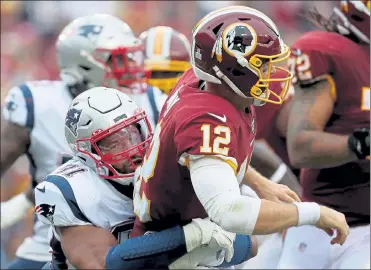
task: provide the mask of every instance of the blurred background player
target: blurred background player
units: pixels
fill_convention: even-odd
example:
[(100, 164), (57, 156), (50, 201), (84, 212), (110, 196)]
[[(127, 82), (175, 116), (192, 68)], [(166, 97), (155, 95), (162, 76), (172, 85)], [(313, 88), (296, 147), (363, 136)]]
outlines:
[(187, 38), (182, 34), (170, 27), (166, 26), (155, 26), (141, 33), (139, 36), (143, 43), (145, 51), (145, 67), (151, 71), (149, 82), (149, 86), (147, 90), (148, 99), (154, 115), (155, 123), (156, 124), (162, 107), (168, 95), (182, 74), (191, 67), (190, 62), (190, 44)]
[[(369, 141), (370, 102), (369, 89), (370, 76), (369, 65), (369, 34), (370, 20), (369, 1), (340, 1), (340, 9), (335, 8), (330, 20), (324, 18), (314, 8), (309, 14), (312, 20), (326, 28), (329, 32), (321, 31), (309, 32), (297, 40), (292, 46), (292, 54), (289, 63), (296, 75), (293, 81), (296, 91), (290, 106), (289, 117), (285, 114), (282, 124), (289, 121), (287, 139), (290, 161), (298, 168), (302, 168), (300, 178), (303, 190), (302, 198), (306, 201), (314, 201), (324, 205), (328, 205), (344, 213), (351, 228), (347, 242), (342, 246), (328, 246), (328, 236), (314, 227), (306, 226), (299, 228), (290, 228), (287, 232), (284, 243), (277, 234), (265, 249), (260, 249), (258, 256), (243, 266), (247, 268), (296, 268), (369, 269), (370, 256), (370, 204)], [(282, 244), (274, 246), (273, 242)]]
[[(308, 233), (299, 229), (293, 233), (294, 244), (300, 242), (305, 235), (313, 241), (306, 243), (308, 252), (315, 250), (327, 255), (322, 261), (324, 268), (343, 269), (355, 268), (368, 269), (370, 265), (370, 145), (370, 1), (340, 1), (340, 8), (335, 8), (330, 19), (326, 19), (315, 10), (310, 11), (309, 16), (329, 31), (315, 31), (302, 35), (292, 46), (292, 55), (290, 63), (295, 74), (295, 94), (289, 118), (287, 141), (290, 160), (293, 165), (302, 169), (300, 179), (303, 190), (303, 199), (329, 206), (345, 214), (347, 221), (351, 228), (347, 242), (342, 246), (328, 246), (325, 234), (323, 242), (313, 236), (319, 231), (312, 227), (304, 228)], [(293, 257), (291, 253), (289, 257), (285, 256), (280, 263), (282, 267), (288, 267)], [(297, 261), (309, 262), (312, 258), (303, 254)], [(285, 242), (289, 248), (291, 243)]]
[[(139, 39), (135, 38), (129, 26), (117, 18), (110, 15), (94, 15), (76, 19), (64, 28), (59, 37), (57, 44), (58, 63), (60, 70), (61, 81), (39, 81), (27, 82), (11, 89), (7, 97), (3, 112), (4, 119), (1, 132), (1, 173), (3, 174), (9, 167), (21, 154), (26, 153), (30, 159), (32, 185), (26, 193), (22, 193), (2, 204), (1, 209), (2, 219), (2, 228), (14, 223), (21, 219), (34, 202), (33, 187), (58, 166), (70, 158), (70, 150), (63, 137), (64, 116), (73, 97), (84, 91), (89, 87), (103, 84), (116, 87), (126, 92), (131, 90), (138, 91), (146, 87), (146, 72), (144, 67), (143, 48)], [(17, 259), (8, 267), (12, 269), (27, 268), (38, 268), (51, 258), (49, 252), (48, 226), (36, 221), (33, 236), (26, 239), (17, 251)]]

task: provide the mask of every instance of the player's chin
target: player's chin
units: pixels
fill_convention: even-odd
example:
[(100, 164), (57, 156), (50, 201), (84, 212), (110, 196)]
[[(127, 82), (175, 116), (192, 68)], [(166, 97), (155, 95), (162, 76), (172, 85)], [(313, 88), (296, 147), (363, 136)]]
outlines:
[(137, 167), (141, 165), (143, 163), (143, 159), (141, 158), (136, 158), (132, 160), (132, 163), (129, 161), (119, 164), (112, 164), (115, 169), (121, 173), (124, 174), (134, 173)]

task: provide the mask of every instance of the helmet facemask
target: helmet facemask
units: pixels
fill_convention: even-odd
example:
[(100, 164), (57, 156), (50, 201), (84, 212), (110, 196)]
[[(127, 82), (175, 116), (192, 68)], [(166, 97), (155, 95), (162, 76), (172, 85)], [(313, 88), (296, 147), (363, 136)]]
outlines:
[(147, 59), (145, 62), (146, 67), (151, 70), (151, 77), (149, 80), (149, 84), (153, 86), (157, 87), (165, 93), (169, 94), (172, 89), (176, 84), (184, 72), (191, 67), (190, 63), (186, 61), (168, 60), (163, 60), (155, 61)]
[[(255, 99), (263, 102), (263, 103), (267, 102), (275, 104), (282, 104), (286, 97), (293, 77), (293, 74), (288, 70), (275, 64), (282, 64), (289, 58), (290, 54), (290, 49), (285, 45), (283, 45), (283, 51), (278, 54), (269, 56), (256, 54), (251, 57), (249, 61), (249, 67), (256, 72), (259, 78), (256, 84), (252, 87), (250, 92), (251, 96)], [(269, 88), (271, 82), (279, 82), (284, 83), (280, 93), (278, 94), (273, 91)], [(281, 70), (285, 76), (278, 78), (270, 78), (277, 70)], [(263, 73), (260, 67), (264, 67), (265, 71)], [(273, 100), (269, 98), (273, 96)]]
[(104, 76), (102, 84), (104, 87), (116, 88), (128, 94), (142, 93), (146, 91), (148, 79), (150, 76), (150, 71), (145, 68), (144, 63), (144, 57), (143, 48), (140, 44), (139, 46), (128, 47), (124, 47), (113, 49), (109, 49), (99, 48), (94, 51), (94, 59), (104, 66)]
[(98, 130), (94, 132), (90, 138), (76, 139), (77, 151), (90, 157), (95, 163), (97, 174), (102, 178), (115, 180), (123, 184), (130, 184), (134, 175), (136, 168), (142, 164), (146, 151), (150, 144), (152, 137), (152, 130), (146, 114), (143, 110), (139, 110), (139, 112), (128, 118), (119, 121), (110, 127), (104, 130)]

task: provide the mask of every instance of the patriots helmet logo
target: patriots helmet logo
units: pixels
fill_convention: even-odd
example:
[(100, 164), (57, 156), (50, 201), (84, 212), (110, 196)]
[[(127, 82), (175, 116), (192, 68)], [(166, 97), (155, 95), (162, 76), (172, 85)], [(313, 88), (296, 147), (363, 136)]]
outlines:
[(68, 112), (65, 120), (65, 124), (67, 127), (67, 128), (71, 130), (75, 137), (77, 137), (77, 126), (79, 122), (82, 110), (79, 110), (75, 108), (71, 108)]
[(102, 32), (103, 26), (95, 25), (82, 25), (78, 30), (78, 35), (83, 36), (90, 39), (95, 38)]
[(43, 204), (39, 204), (41, 205), (36, 206), (35, 211), (38, 215), (41, 215), (48, 219), (53, 225), (53, 217), (55, 210), (55, 205)]

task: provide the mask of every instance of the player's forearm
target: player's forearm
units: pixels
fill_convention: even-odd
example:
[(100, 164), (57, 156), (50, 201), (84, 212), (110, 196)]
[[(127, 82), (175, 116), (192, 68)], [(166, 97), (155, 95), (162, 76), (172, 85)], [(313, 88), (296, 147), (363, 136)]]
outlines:
[(112, 247), (107, 254), (106, 259), (106, 269), (146, 269), (150, 268), (154, 269), (159, 268), (166, 268), (174, 261), (187, 253), (187, 250), (185, 236), (182, 228), (178, 226), (176, 227), (159, 232), (132, 238), (127, 240), (123, 243)]
[(288, 144), (289, 156), (292, 165), (299, 168), (328, 168), (342, 165), (343, 164), (357, 160), (357, 156), (348, 148), (348, 140), (349, 136), (339, 135), (329, 133), (321, 131), (307, 130), (309, 131), (304, 130), (297, 134), (293, 139), (289, 138)]
[(296, 226), (298, 223), (298, 215), (297, 206), (290, 204), (282, 204), (262, 199), (261, 201), (261, 205), (259, 213), (253, 232), (253, 234), (261, 235), (274, 233), (279, 232), (290, 227)]
[(4, 229), (11, 226), (16, 223), (20, 221), (33, 206), (33, 203), (29, 201), (25, 193), (22, 193), (15, 196), (9, 200), (5, 202), (1, 202), (1, 229)]
[(4, 119), (2, 119), (1, 124), (1, 137), (0, 172), (0, 176), (4, 176), (3, 175), (17, 159), (19, 157), (24, 153), (25, 153), (30, 140), (28, 131), (25, 128), (13, 123), (10, 123)]
[(87, 245), (81, 244), (83, 245), (79, 245), (79, 248), (76, 248), (76, 252), (67, 252), (69, 253), (65, 255), (69, 263), (76, 269), (106, 269), (105, 258), (105, 254), (107, 254), (109, 249), (107, 248), (103, 248), (105, 249), (99, 248), (97, 251), (94, 247)]

